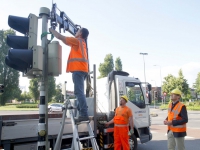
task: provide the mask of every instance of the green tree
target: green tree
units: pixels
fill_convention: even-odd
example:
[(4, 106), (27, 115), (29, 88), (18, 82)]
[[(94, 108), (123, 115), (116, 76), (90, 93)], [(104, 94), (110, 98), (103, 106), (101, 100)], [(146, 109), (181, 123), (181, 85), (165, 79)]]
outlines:
[(48, 102), (51, 102), (53, 97), (56, 93), (56, 89), (54, 88), (56, 88), (55, 79), (53, 76), (49, 76), (48, 79)]
[[(39, 94), (39, 85), (40, 79), (36, 78), (32, 79), (30, 81), (29, 89), (31, 97), (36, 101), (38, 100), (40, 95)], [(47, 88), (48, 92), (48, 102), (51, 102), (53, 97), (56, 93), (55, 86), (55, 78), (53, 76), (49, 76), (48, 79), (48, 90)]]
[(31, 79), (29, 82), (29, 92), (32, 99), (33, 99), (36, 103), (39, 98), (39, 79), (37, 78), (33, 78), (35, 79)]
[(193, 86), (195, 88), (195, 92), (199, 95), (200, 95), (200, 71), (197, 75), (197, 77)]
[(113, 58), (112, 54), (107, 54), (105, 58), (104, 59), (104, 63), (100, 63), (99, 69), (100, 75), (98, 78), (102, 78), (107, 76), (109, 72), (111, 72), (114, 68)]
[(122, 71), (122, 62), (120, 58), (121, 57), (117, 57), (115, 61), (115, 70), (120, 71)]
[(64, 102), (64, 95), (62, 93), (62, 86), (63, 85), (60, 84), (56, 85), (56, 89), (55, 96), (54, 95), (53, 101), (58, 102)]
[(162, 91), (168, 93), (168, 96), (172, 90), (176, 88), (180, 90), (181, 90), (182, 94), (182, 98), (185, 100), (186, 100), (190, 99), (191, 95), (190, 93), (189, 86), (186, 79), (184, 77), (181, 68), (178, 73), (180, 75), (177, 78), (174, 76), (170, 74), (166, 77), (164, 79), (166, 80), (163, 82)]
[(4, 92), (0, 97), (0, 105), (5, 105), (5, 103), (9, 100), (15, 99), (20, 97), (21, 91), (19, 88), (19, 72), (9, 67), (5, 64), (5, 58), (8, 52), (9, 48), (9, 47), (6, 42), (7, 35), (11, 34), (14, 35), (15, 35), (15, 33), (14, 31), (10, 29), (11, 30), (4, 30), (6, 31), (1, 30), (0, 33), (0, 83), (3, 84), (4, 84)]
[(189, 88), (189, 86), (186, 79), (184, 77), (181, 68), (178, 73), (179, 75), (177, 79), (177, 88), (182, 91), (183, 95), (183, 98), (187, 100), (189, 100), (191, 94)]
[(163, 82), (162, 91), (168, 93), (169, 93), (174, 89), (176, 88), (176, 77), (170, 74), (163, 79), (166, 81)]
[(22, 93), (20, 97), (19, 101), (24, 101), (24, 103), (26, 99), (27, 100), (31, 99), (31, 97), (29, 93), (25, 91), (25, 92)]

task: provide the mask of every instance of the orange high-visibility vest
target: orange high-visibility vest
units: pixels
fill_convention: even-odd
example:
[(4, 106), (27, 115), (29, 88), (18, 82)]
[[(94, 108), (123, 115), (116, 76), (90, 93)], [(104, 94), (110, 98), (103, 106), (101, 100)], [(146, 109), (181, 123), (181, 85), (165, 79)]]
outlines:
[(66, 71), (67, 72), (79, 71), (88, 72), (88, 62), (87, 49), (86, 44), (83, 39), (78, 39), (79, 41), (79, 46), (78, 50), (75, 50), (72, 45), (71, 49), (68, 59)]
[(124, 108), (118, 107), (115, 112), (114, 123), (115, 124), (128, 124), (129, 123), (129, 119), (128, 112), (129, 109), (126, 105)]
[[(179, 116), (177, 115), (179, 114), (181, 110), (184, 105), (185, 104), (183, 104), (180, 102), (178, 102), (173, 109), (174, 110), (170, 110), (172, 109), (172, 102), (169, 106), (168, 111), (168, 121), (176, 120), (180, 120), (183, 119)], [(173, 132), (186, 132), (186, 124), (182, 124), (184, 125), (179, 125), (175, 126), (171, 125), (168, 126), (168, 130), (171, 130)]]

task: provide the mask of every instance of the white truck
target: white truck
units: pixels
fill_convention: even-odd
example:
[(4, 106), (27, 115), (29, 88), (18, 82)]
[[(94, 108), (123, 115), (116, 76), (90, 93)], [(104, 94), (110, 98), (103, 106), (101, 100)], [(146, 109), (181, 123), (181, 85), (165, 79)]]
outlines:
[[(95, 91), (97, 96), (93, 97), (87, 98), (88, 110), (89, 114), (93, 119), (91, 122), (92, 127), (95, 134), (98, 145), (101, 150), (114, 148), (113, 134), (114, 128), (111, 126), (107, 128), (104, 126), (104, 122), (111, 120), (114, 116), (114, 112), (115, 108), (119, 106), (120, 96), (126, 94), (129, 99), (127, 106), (130, 107), (133, 113), (134, 125), (134, 134), (130, 138), (130, 143), (131, 149), (136, 150), (138, 145), (137, 138), (143, 143), (150, 141), (152, 139), (152, 135), (150, 131), (151, 120), (150, 119), (149, 105), (151, 102), (151, 85), (147, 83), (147, 88), (142, 87), (142, 83), (138, 78), (130, 77), (129, 78), (128, 73), (120, 71), (113, 71), (108, 74), (108, 77), (98, 79), (94, 85)], [(24, 115), (8, 115), (0, 116), (0, 148), (7, 150), (37, 150), (38, 126), (38, 114), (28, 114)], [(60, 129), (60, 125), (62, 114), (49, 114), (48, 123), (48, 131), (49, 147), (53, 149), (58, 134)], [(62, 139), (62, 148), (66, 148), (71, 147), (72, 140), (73, 136), (72, 129), (71, 120), (68, 115), (65, 120), (65, 124)], [(83, 137), (87, 135), (87, 127), (85, 124), (82, 124), (78, 127), (79, 135)], [(86, 140), (81, 142), (84, 148), (90, 147), (91, 143)], [(72, 103), (75, 107), (76, 103), (76, 100), (72, 100)]]

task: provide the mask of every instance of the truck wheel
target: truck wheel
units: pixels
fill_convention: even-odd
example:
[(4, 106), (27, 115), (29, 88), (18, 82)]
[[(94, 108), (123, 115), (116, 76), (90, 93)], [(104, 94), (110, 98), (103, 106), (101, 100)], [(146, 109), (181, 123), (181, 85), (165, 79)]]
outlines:
[(136, 136), (134, 134), (130, 136), (129, 141), (130, 146), (130, 150), (137, 150), (137, 148), (138, 144)]

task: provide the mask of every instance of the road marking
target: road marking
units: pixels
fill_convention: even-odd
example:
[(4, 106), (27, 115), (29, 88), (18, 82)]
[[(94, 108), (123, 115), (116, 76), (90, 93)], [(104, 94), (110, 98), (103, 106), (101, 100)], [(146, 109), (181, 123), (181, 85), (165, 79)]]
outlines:
[(200, 128), (188, 127), (186, 128), (195, 129), (200, 129)]
[(186, 139), (194, 138), (195, 137), (185, 136)]
[[(185, 136), (185, 139), (190, 139), (195, 137)], [(167, 133), (164, 135), (167, 136)]]

